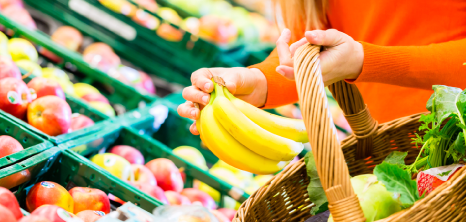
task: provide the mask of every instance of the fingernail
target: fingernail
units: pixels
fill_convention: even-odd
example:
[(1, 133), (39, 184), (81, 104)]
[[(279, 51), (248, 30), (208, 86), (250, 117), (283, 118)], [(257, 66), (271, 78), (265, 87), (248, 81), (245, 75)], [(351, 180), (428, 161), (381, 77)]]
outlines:
[(208, 96), (204, 96), (203, 95), (202, 100), (204, 103), (205, 104), (207, 104), (208, 100)]
[(317, 37), (317, 35), (315, 33), (311, 32), (311, 34), (310, 34), (313, 39), (316, 39)]
[(191, 111), (191, 116), (194, 117), (196, 116), (196, 111), (194, 110)]
[(204, 87), (205, 87), (205, 90), (209, 90), (210, 88), (210, 84), (212, 83), (206, 83)]
[(275, 70), (280, 74), (283, 75), (285, 75), (285, 73), (280, 69)]

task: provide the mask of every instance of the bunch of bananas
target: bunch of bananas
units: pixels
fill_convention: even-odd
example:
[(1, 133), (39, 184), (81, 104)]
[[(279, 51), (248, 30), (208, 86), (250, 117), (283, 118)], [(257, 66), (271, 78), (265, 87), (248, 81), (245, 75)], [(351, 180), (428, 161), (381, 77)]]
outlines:
[(214, 77), (214, 90), (211, 94), (211, 98), (209, 104), (204, 107), (196, 124), (202, 140), (209, 149), (218, 157), (222, 160), (231, 165), (242, 170), (257, 174), (270, 174), (275, 173), (281, 170), (296, 156), (303, 150), (303, 143), (308, 142), (308, 138), (304, 124), (302, 120), (287, 118), (271, 114), (239, 99), (234, 97), (224, 86), (223, 78), (218, 77)]

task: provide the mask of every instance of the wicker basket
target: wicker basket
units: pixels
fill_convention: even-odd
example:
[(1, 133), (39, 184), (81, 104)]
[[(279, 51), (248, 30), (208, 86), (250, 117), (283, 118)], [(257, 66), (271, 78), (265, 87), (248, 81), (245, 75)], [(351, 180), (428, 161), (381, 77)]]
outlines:
[[(354, 133), (339, 144), (330, 114), (329, 115), (318, 59), (320, 47), (307, 44), (296, 51), (295, 58), (296, 82), (302, 111), (318, 172), (329, 203), (329, 208), (335, 221), (365, 221), (364, 217), (357, 198), (352, 189), (349, 175), (372, 173), (374, 167), (383, 161), (387, 155), (393, 151), (409, 151), (405, 161), (409, 164), (414, 161), (419, 151), (411, 142), (420, 125), (419, 120), (421, 113), (401, 118), (379, 125), (371, 116), (356, 86), (342, 81), (334, 84), (329, 88), (342, 109)], [(311, 217), (310, 209), (315, 205), (309, 201), (307, 189), (309, 182), (304, 161), (301, 159), (278, 174), (242, 204), (235, 217), (234, 222), (303, 221)], [(466, 173), (464, 167), (448, 181), (436, 189), (426, 197), (418, 201), (410, 208), (395, 214), (380, 221), (465, 221), (466, 203)]]

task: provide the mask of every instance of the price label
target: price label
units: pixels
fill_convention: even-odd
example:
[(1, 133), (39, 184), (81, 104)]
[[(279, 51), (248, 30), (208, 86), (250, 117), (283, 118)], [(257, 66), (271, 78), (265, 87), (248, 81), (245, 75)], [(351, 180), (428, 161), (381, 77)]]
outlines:
[(154, 115), (154, 123), (153, 125), (154, 129), (158, 130), (163, 123), (164, 123), (168, 116), (168, 109), (166, 106), (162, 105), (157, 105), (149, 110), (149, 112), (153, 117)]
[(74, 11), (91, 20), (129, 41), (134, 40), (137, 34), (136, 30), (132, 27), (103, 11), (97, 8), (91, 4), (83, 0), (70, 0), (68, 4), (70, 8)]

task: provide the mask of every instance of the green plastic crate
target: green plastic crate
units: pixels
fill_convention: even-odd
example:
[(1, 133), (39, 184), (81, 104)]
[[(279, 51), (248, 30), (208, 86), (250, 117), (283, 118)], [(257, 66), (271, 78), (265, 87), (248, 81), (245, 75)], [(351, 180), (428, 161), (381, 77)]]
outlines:
[[(43, 181), (50, 181), (58, 183), (69, 190), (74, 186), (89, 187), (100, 189), (106, 193), (110, 193), (123, 200), (131, 202), (150, 212), (158, 206), (162, 205), (161, 203), (135, 188), (122, 182), (117, 178), (111, 175), (83, 157), (70, 150), (64, 150), (58, 147), (54, 147), (30, 158), (0, 170), (0, 178), (2, 178), (17, 173), (27, 169), (31, 172), (31, 180), (18, 186), (15, 194), (22, 208), (26, 210), (25, 201), (27, 193), (34, 184)], [(14, 190), (17, 188), (11, 188)]]
[[(126, 110), (132, 110), (138, 108), (142, 105), (153, 102), (159, 98), (159, 97), (138, 91), (134, 88), (125, 84), (95, 68), (90, 67), (88, 63), (85, 62), (80, 54), (71, 51), (57, 44), (51, 40), (49, 36), (40, 31), (32, 31), (0, 14), (0, 24), (1, 24), (14, 31), (16, 36), (22, 36), (25, 38), (41, 47), (45, 48), (63, 59), (63, 64), (55, 64), (59, 67), (63, 68), (65, 71), (72, 72), (76, 81), (90, 84), (97, 88), (112, 104), (116, 104)], [(74, 71), (70, 71), (70, 66)]]
[[(174, 154), (171, 149), (162, 143), (152, 138), (145, 135), (141, 135), (138, 131), (130, 127), (115, 124), (99, 132), (74, 140), (69, 141), (58, 146), (64, 149), (74, 150), (87, 157), (90, 157), (103, 149), (111, 148), (116, 145), (128, 145), (140, 150), (145, 158), (146, 162), (156, 158), (166, 158), (171, 160), (176, 164), (178, 168), (183, 168), (186, 175), (185, 187), (192, 187), (194, 178), (201, 181), (217, 190), (221, 193), (221, 196), (229, 196), (239, 202), (243, 202), (250, 196), (239, 188), (234, 187), (227, 183), (213, 176), (207, 171), (203, 170), (179, 157)], [(218, 206), (222, 207), (225, 202), (221, 201)], [(113, 143), (103, 142), (106, 141), (113, 141)]]
[(37, 135), (32, 131), (26, 127), (19, 125), (14, 121), (4, 116), (0, 115), (0, 135), (6, 135), (10, 136), (14, 138), (23, 146), (24, 150), (18, 152), (4, 157), (0, 158), (0, 168), (2, 168), (9, 165), (23, 160), (27, 158), (50, 148), (54, 146), (52, 143)]
[[(185, 85), (190, 85), (189, 77), (193, 71), (203, 67), (211, 67), (214, 62), (219, 59), (220, 52), (201, 39), (191, 36), (189, 32), (184, 32), (183, 39), (179, 42), (173, 42), (165, 40), (152, 31), (136, 23), (124, 15), (116, 13), (103, 6), (96, 0), (25, 0), (25, 3), (33, 7), (67, 25), (73, 26), (82, 32), (98, 41), (104, 42), (110, 45), (118, 55), (141, 68), (145, 71), (156, 75), (169, 81)], [(113, 24), (118, 24), (119, 28), (109, 27)]]

